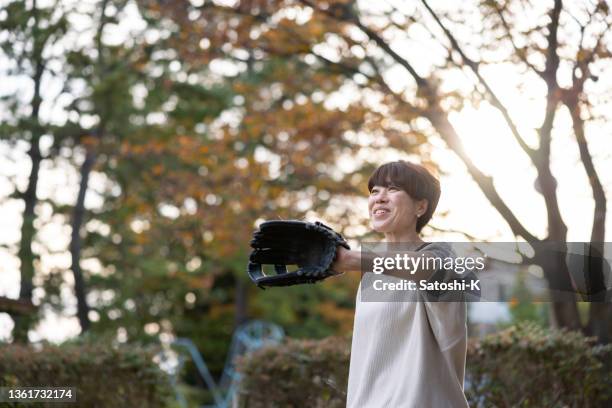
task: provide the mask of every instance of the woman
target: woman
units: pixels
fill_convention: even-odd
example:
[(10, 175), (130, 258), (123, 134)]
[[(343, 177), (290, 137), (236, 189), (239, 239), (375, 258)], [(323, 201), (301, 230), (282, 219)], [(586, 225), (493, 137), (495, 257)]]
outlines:
[[(347, 407), (431, 407), (435, 408), (468, 406), (463, 390), (463, 385), (467, 344), (466, 307), (464, 302), (430, 302), (417, 293), (417, 298), (394, 298), (389, 301), (369, 301), (363, 298), (366, 280), (362, 279), (357, 295), (348, 386)], [(402, 161), (383, 164), (370, 177), (368, 187), (370, 193), (368, 206), (372, 229), (385, 235), (385, 241), (394, 244), (401, 243), (401, 254), (413, 257), (453, 257), (450, 245), (441, 243), (425, 243), (418, 234), (431, 218), (440, 197), (440, 183), (422, 166)], [(338, 256), (333, 269), (337, 271), (357, 271), (361, 269), (362, 252), (339, 248)], [(413, 280), (430, 279), (435, 271), (419, 270), (412, 274), (392, 269), (385, 278)], [(395, 256), (395, 252), (386, 252), (385, 256)]]

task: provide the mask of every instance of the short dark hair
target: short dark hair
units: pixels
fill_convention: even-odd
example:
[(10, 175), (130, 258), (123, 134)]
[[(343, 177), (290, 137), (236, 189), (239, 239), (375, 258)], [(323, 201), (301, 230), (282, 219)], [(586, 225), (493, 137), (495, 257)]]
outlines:
[(420, 232), (423, 227), (429, 222), (437, 206), (441, 192), (439, 181), (424, 167), (420, 165), (404, 161), (397, 161), (384, 164), (377, 168), (370, 177), (368, 183), (368, 192), (375, 186), (387, 187), (392, 185), (403, 190), (414, 199), (419, 200), (425, 199), (428, 203), (426, 212), (417, 219), (416, 231)]

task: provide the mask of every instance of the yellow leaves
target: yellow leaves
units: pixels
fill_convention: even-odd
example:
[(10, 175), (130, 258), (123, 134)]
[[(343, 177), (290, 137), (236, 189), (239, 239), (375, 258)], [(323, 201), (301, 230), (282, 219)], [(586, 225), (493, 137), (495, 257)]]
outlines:
[(235, 309), (234, 305), (230, 303), (226, 304), (212, 304), (209, 310), (209, 318), (215, 319), (220, 318), (224, 316), (231, 315), (234, 313), (234, 309)]
[(588, 58), (590, 58), (591, 51), (587, 50), (583, 48), (580, 48), (576, 56), (576, 61), (580, 63), (584, 61)]
[(518, 298), (513, 296), (510, 300), (509, 302), (509, 306), (512, 308), (514, 308), (518, 306), (519, 302)]
[(335, 302), (331, 301), (320, 302), (318, 306), (318, 310), (321, 314), (326, 322), (338, 327), (342, 333), (349, 333), (352, 329), (354, 315), (354, 311), (351, 309), (339, 307)]
[(232, 86), (233, 90), (237, 93), (242, 94), (246, 93), (252, 89), (252, 88), (243, 82), (236, 81)]
[(119, 150), (121, 155), (124, 156), (128, 154), (130, 149), (130, 144), (126, 141), (125, 141), (121, 143), (120, 148)]
[(161, 175), (164, 169), (164, 166), (160, 164), (156, 164), (158, 165), (153, 166), (152, 170), (153, 174), (157, 176)]
[(277, 22), (275, 26), (270, 28), (261, 34), (256, 43), (267, 51), (274, 54), (286, 56), (287, 55), (309, 53), (313, 45), (323, 41), (326, 33), (329, 32), (329, 26), (326, 26), (325, 21), (311, 18), (299, 25), (294, 19), (284, 18)]
[(163, 153), (169, 149), (168, 144), (162, 141), (153, 139), (148, 139), (147, 141), (139, 144), (135, 142), (131, 143), (127, 141), (123, 141), (120, 146), (120, 154), (123, 156), (149, 156), (152, 154), (158, 155)]
[(89, 135), (84, 136), (81, 140), (81, 144), (85, 146), (86, 147), (92, 147), (98, 144), (99, 138), (94, 135), (89, 134)]
[(147, 145), (150, 152), (157, 154), (161, 154), (167, 148), (166, 144), (165, 144), (160, 141), (153, 140), (147, 143)]
[(140, 245), (144, 245), (148, 243), (149, 243), (149, 239), (148, 235), (143, 233), (138, 233), (140, 234), (135, 234), (134, 238), (135, 242), (139, 244)]
[(136, 205), (136, 209), (139, 214), (145, 214), (150, 212), (151, 208), (148, 204), (141, 202)]
[(129, 252), (133, 255), (140, 255), (143, 253), (143, 249), (142, 246), (132, 246), (129, 248)]
[(175, 140), (178, 141), (179, 146), (184, 148), (188, 148), (192, 146), (194, 140), (195, 139), (185, 135), (177, 135), (179, 136), (175, 136)]
[(144, 60), (140, 60), (135, 62), (132, 64), (132, 69), (139, 72), (145, 72), (146, 69), (148, 65), (148, 62)]
[(306, 26), (307, 34), (310, 38), (315, 39), (322, 39), (329, 28), (326, 26), (322, 20), (314, 19), (310, 19)]
[(192, 276), (183, 274), (181, 277), (187, 284), (190, 289), (197, 290), (207, 291), (211, 289), (214, 283), (214, 277), (211, 273), (203, 276)]

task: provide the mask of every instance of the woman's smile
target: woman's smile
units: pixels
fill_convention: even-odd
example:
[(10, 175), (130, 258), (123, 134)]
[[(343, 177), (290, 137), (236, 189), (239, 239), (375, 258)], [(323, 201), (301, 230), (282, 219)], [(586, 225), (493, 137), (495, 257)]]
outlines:
[(424, 202), (419, 204), (419, 200), (415, 200), (404, 190), (396, 186), (392, 185), (383, 186), (379, 185), (374, 185), (370, 191), (368, 203), (371, 225), (375, 231), (386, 234), (386, 239), (391, 241), (401, 236), (404, 239), (412, 235), (412, 230), (416, 229), (416, 223), (419, 213), (424, 211)]
[(375, 207), (372, 212), (372, 215), (376, 218), (384, 218), (389, 215), (391, 211), (388, 207), (380, 206), (379, 207)]

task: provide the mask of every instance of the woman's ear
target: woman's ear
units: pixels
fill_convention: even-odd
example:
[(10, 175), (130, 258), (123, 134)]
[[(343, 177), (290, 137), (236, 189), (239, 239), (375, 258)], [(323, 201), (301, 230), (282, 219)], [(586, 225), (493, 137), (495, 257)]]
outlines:
[(423, 215), (424, 215), (428, 208), (428, 200), (424, 199), (417, 201), (417, 207), (416, 212), (418, 217), (420, 217)]

